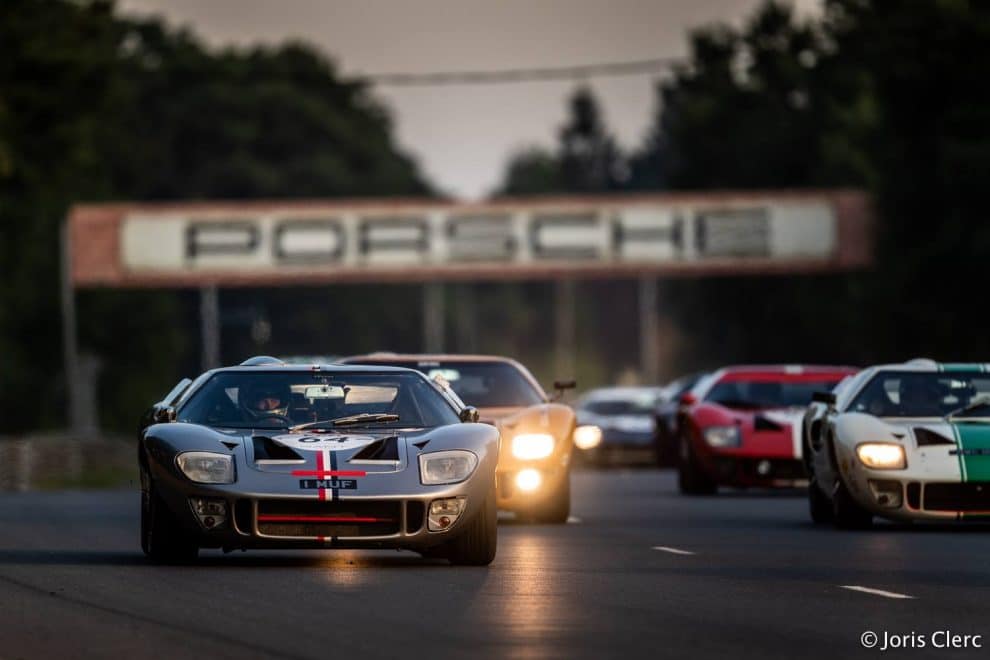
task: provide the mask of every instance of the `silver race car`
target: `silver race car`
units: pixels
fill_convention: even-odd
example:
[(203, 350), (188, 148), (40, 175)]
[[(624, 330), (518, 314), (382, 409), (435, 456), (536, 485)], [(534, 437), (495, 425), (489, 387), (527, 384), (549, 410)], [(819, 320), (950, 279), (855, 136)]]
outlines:
[(141, 541), (144, 552), (155, 561), (191, 561), (201, 548), (399, 548), (465, 565), (489, 565), (496, 553), (495, 471), (499, 450), (499, 433), (493, 426), (477, 423), (477, 410), (464, 404), (449, 388), (413, 370), (403, 368), (317, 365), (291, 366), (273, 358), (255, 358), (239, 366), (208, 371), (194, 381), (184, 380), (144, 415), (138, 439), (142, 494)]
[(985, 364), (940, 364), (930, 360), (914, 360), (906, 363), (870, 367), (842, 381), (833, 392), (817, 394), (804, 419), (805, 456), (810, 474), (809, 499), (811, 517), (816, 523), (833, 522), (844, 529), (869, 527), (874, 516), (903, 520), (957, 520), (990, 517), (990, 372)]

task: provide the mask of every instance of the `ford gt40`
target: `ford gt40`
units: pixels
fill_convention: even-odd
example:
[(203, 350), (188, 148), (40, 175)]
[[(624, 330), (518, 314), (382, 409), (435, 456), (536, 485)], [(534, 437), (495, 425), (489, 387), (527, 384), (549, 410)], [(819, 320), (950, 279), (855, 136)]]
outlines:
[(682, 407), (678, 424), (680, 445), (679, 456), (679, 485), (681, 492), (688, 494), (714, 493), (720, 485), (739, 487), (791, 486), (805, 477), (802, 461), (801, 425), (803, 413), (815, 391), (831, 388), (854, 370), (850, 367), (773, 365), (767, 366), (744, 366), (724, 368), (702, 378), (690, 392), (682, 396)]
[(929, 360), (915, 360), (902, 364), (869, 367), (831, 391), (819, 393), (805, 420), (810, 481), (808, 493), (811, 518), (818, 523), (832, 522), (841, 528), (865, 528), (878, 516), (898, 520), (990, 520), (990, 364), (942, 364)]
[(184, 380), (143, 416), (139, 438), (139, 463), (141, 479), (141, 545), (147, 556), (163, 562), (194, 560), (200, 548), (398, 548), (447, 559), (456, 564), (485, 565), (493, 560), (497, 543), (495, 475), (500, 440), (497, 428), (477, 422), (478, 410), (464, 405), (456, 394), (414, 370), (384, 367), (290, 366), (271, 358), (205, 372), (194, 381)]

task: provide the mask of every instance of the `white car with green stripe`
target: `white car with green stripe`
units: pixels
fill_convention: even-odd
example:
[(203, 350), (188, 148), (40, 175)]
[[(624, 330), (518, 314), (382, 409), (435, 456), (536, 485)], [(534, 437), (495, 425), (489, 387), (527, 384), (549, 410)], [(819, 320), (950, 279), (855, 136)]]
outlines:
[(809, 499), (811, 517), (816, 523), (833, 522), (844, 529), (869, 527), (875, 515), (898, 520), (930, 519), (935, 520), (990, 519), (990, 365), (971, 363), (942, 364), (929, 360), (913, 360), (907, 363), (869, 367), (842, 382), (833, 392), (817, 394), (805, 421), (805, 453), (810, 476)]

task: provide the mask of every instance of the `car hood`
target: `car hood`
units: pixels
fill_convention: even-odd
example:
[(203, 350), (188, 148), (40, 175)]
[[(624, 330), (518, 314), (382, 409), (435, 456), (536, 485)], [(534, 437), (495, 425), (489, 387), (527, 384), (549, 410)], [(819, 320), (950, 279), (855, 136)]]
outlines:
[(244, 447), (248, 464), (256, 470), (281, 472), (291, 467), (295, 472), (338, 471), (359, 470), (363, 472), (392, 472), (402, 470), (407, 465), (408, 445), (424, 441), (429, 431), (425, 429), (362, 429), (336, 431), (325, 433), (254, 432), (243, 437)]

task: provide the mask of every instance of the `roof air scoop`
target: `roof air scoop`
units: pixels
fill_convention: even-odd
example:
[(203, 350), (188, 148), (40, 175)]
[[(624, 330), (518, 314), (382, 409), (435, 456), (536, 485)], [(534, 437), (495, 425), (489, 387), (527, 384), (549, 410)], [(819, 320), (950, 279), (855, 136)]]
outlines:
[(262, 366), (285, 365), (285, 362), (275, 357), (269, 356), (255, 356), (243, 361), (239, 366)]

